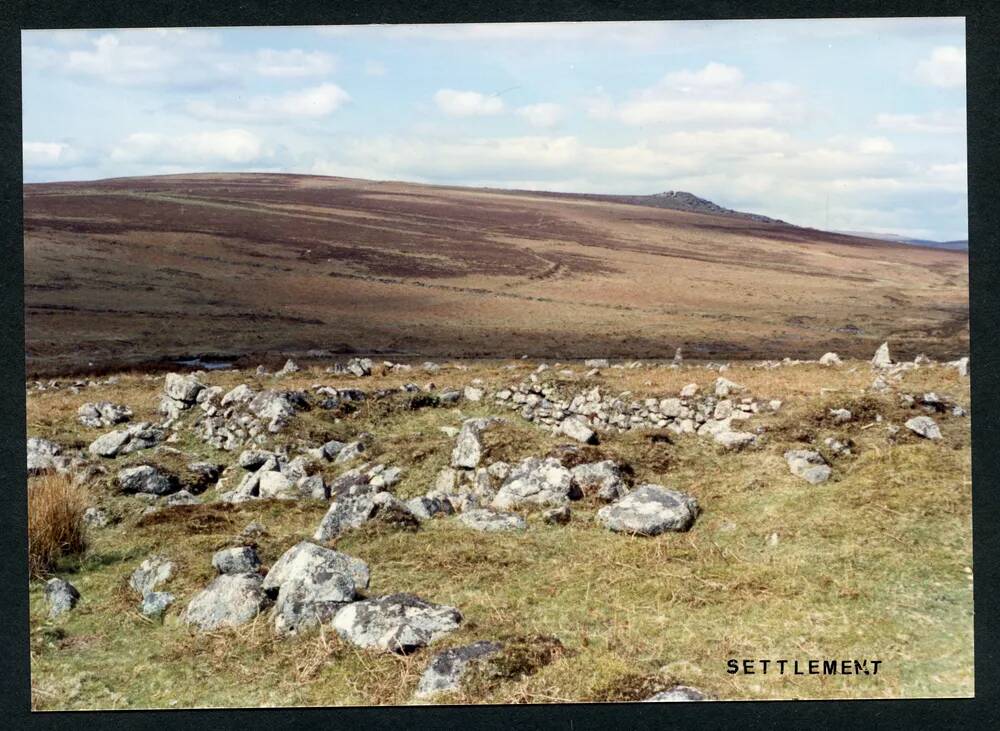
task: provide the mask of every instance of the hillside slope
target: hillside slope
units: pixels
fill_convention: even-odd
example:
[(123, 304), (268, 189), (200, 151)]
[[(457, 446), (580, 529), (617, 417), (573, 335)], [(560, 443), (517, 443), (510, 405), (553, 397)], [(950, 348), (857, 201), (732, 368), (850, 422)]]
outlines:
[(690, 358), (817, 356), (827, 350), (866, 356), (887, 336), (900, 354), (958, 355), (968, 350), (968, 256), (724, 215), (712, 215), (567, 196), (304, 176), (260, 174), (201, 174), (24, 186), (27, 368), (34, 373), (135, 365), (193, 354), (243, 355), (316, 349), (435, 357), (531, 355), (564, 359), (589, 356), (664, 357), (681, 345)]

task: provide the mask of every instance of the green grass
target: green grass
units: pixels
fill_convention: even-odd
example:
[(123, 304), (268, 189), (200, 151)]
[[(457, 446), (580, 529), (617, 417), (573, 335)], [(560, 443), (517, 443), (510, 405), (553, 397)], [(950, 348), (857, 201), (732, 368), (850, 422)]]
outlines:
[[(565, 650), (524, 676), (478, 682), (442, 700), (473, 703), (543, 702), (633, 699), (672, 682), (683, 682), (723, 699), (971, 696), (973, 690), (969, 419), (935, 416), (946, 438), (936, 443), (905, 437), (890, 442), (883, 427), (827, 427), (813, 419), (825, 409), (857, 398), (872, 376), (863, 364), (854, 372), (803, 367), (764, 372), (736, 366), (727, 375), (760, 396), (784, 398), (783, 411), (749, 422), (769, 426), (769, 437), (760, 448), (730, 455), (699, 437), (673, 437), (673, 444), (654, 443), (641, 433), (606, 436), (592, 452), (629, 462), (637, 480), (659, 482), (695, 494), (704, 511), (690, 532), (639, 539), (613, 534), (594, 523), (595, 503), (575, 503), (569, 526), (549, 526), (531, 512), (526, 533), (482, 534), (464, 528), (450, 517), (428, 521), (417, 531), (359, 530), (339, 538), (334, 547), (368, 562), (372, 572), (371, 594), (405, 591), (460, 608), (466, 620), (460, 630), (406, 659), (356, 650), (328, 631), (292, 639), (275, 639), (268, 615), (251, 627), (197, 636), (178, 621), (185, 604), (213, 575), (209, 557), (255, 519), (269, 529), (258, 544), (265, 566), (314, 530), (326, 508), (321, 502), (258, 502), (225, 509), (209, 505), (177, 511), (173, 520), (139, 520), (133, 499), (104, 495), (124, 518), (115, 527), (91, 532), (88, 553), (58, 568), (84, 595), (77, 609), (54, 621), (47, 620), (40, 582), (30, 585), (34, 706), (39, 709), (367, 704), (408, 703), (427, 660), (436, 650), (474, 640), (539, 635), (559, 638)], [(454, 445), (438, 428), (489, 413), (506, 415), (509, 424), (488, 433), (489, 460), (542, 455), (562, 441), (520, 420), (518, 414), (483, 403), (436, 409), (361, 410), (339, 421), (317, 409), (292, 426), (291, 440), (322, 433), (373, 433), (372, 459), (407, 469), (396, 493), (404, 497), (426, 492)], [(794, 427), (808, 424), (815, 436), (848, 435), (856, 442), (855, 456), (834, 461), (834, 480), (814, 487), (790, 475), (781, 454), (794, 446)], [(724, 664), (728, 658), (876, 658), (884, 661), (878, 676), (727, 675)], [(179, 597), (162, 624), (143, 620), (123, 582), (141, 560), (152, 552), (165, 553), (179, 565), (167, 589)], [(605, 371), (610, 390), (665, 396), (691, 381), (710, 383), (714, 374), (703, 370)], [(96, 392), (47, 394), (29, 398), (29, 425), (48, 424), (34, 434), (70, 433), (69, 415)], [(968, 389), (947, 369), (924, 369), (906, 375), (900, 390), (946, 392), (968, 407)], [(530, 366), (511, 373), (480, 364), (468, 372), (445, 371), (433, 377), (438, 386), (460, 385), (480, 376), (493, 384), (517, 382)], [(134, 408), (154, 403), (159, 384), (129, 378), (116, 395)], [(357, 382), (363, 385), (428, 380), (411, 373)], [(316, 372), (296, 375), (299, 385), (342, 382)], [(897, 425), (902, 414), (887, 396), (879, 405)], [(238, 382), (235, 374), (211, 374), (207, 380), (228, 387)]]

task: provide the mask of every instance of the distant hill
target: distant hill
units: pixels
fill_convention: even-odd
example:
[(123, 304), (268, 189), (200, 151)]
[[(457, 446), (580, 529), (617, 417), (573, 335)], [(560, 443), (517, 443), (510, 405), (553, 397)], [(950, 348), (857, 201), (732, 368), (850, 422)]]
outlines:
[(24, 185), (26, 365), (30, 372), (63, 374), (73, 368), (121, 368), (153, 361), (242, 358), (252, 367), (261, 353), (320, 351), (437, 358), (529, 355), (560, 360), (592, 357), (671, 358), (678, 346), (693, 360), (817, 357), (827, 351), (867, 358), (887, 338), (896, 354), (955, 357), (968, 349), (968, 256), (957, 252), (802, 228), (728, 210), (685, 192), (638, 196), (533, 193), (296, 175), (227, 173), (179, 175)]
[(627, 195), (575, 193), (517, 190), (491, 190), (491, 192), (506, 193), (529, 194), (540, 197), (587, 200), (634, 205), (712, 215), (720, 215), (763, 223), (785, 223), (784, 221), (759, 214), (738, 211), (724, 207), (686, 191), (669, 191), (647, 195)]
[(932, 240), (909, 238), (897, 235), (855, 231), (838, 231), (837, 233), (854, 236), (870, 238), (911, 245), (928, 247), (932, 248), (956, 251), (968, 251), (968, 240), (936, 241)]

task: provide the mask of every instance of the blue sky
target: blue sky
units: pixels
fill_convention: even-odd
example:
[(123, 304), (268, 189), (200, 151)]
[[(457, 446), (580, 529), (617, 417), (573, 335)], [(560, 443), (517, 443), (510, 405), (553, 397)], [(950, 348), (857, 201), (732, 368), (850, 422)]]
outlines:
[(32, 182), (198, 171), (279, 171), (449, 184), (635, 194), (684, 189), (730, 207), (753, 211), (803, 225), (941, 239), (967, 237), (964, 21), (960, 19), (907, 19), (294, 27), (62, 31), (25, 31), (22, 35), (24, 177)]

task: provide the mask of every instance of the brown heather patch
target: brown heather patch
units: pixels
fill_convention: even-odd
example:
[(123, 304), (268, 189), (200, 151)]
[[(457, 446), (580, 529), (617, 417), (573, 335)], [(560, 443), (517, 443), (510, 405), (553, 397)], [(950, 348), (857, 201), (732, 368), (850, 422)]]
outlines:
[(83, 489), (75, 486), (69, 478), (58, 474), (48, 474), (28, 480), (28, 533), (29, 573), (32, 578), (41, 578), (51, 571), (60, 559), (81, 554), (86, 547), (85, 526), (83, 522), (83, 515), (87, 507), (87, 499)]

